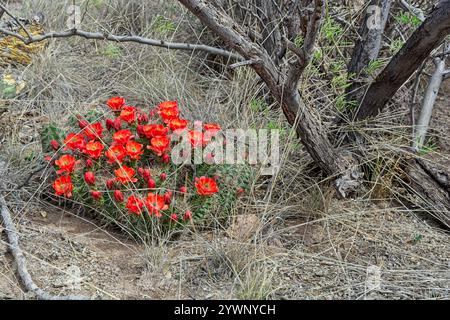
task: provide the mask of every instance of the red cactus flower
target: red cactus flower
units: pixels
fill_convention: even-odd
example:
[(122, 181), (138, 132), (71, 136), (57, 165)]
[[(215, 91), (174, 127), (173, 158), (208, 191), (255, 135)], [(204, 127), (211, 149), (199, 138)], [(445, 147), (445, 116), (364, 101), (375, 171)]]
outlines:
[(139, 124), (136, 129), (136, 131), (140, 138), (141, 137), (145, 137), (145, 134), (143, 129), (144, 127), (144, 125)]
[(114, 197), (116, 201), (120, 203), (124, 201), (124, 196), (122, 192), (123, 191), (117, 190), (115, 190), (114, 193)]
[(164, 195), (164, 200), (166, 204), (170, 204), (172, 199), (172, 193), (171, 191), (167, 191)]
[(140, 124), (144, 124), (148, 122), (149, 121), (149, 117), (146, 113), (140, 112), (139, 111), (138, 118), (138, 123)]
[(204, 196), (208, 196), (218, 192), (219, 190), (216, 182), (214, 179), (207, 177), (203, 176), (197, 179), (196, 180), (195, 185), (198, 194)]
[(150, 178), (147, 181), (147, 185), (149, 189), (154, 189), (156, 187), (156, 183), (154, 179)]
[(184, 194), (187, 193), (187, 187), (185, 186), (181, 186), (179, 189), (180, 193)]
[(167, 151), (169, 150), (170, 146), (170, 139), (166, 136), (158, 136), (151, 139), (150, 143), (151, 145), (147, 147), (152, 150), (156, 155), (161, 156)]
[(205, 138), (203, 132), (192, 130), (190, 131), (189, 131), (187, 136), (189, 141), (194, 148), (203, 146), (205, 143)]
[(161, 173), (160, 175), (160, 179), (161, 181), (165, 181), (167, 178), (167, 174), (165, 173)]
[(168, 123), (169, 121), (178, 117), (179, 113), (177, 101), (167, 101), (160, 103), (158, 106), (158, 113), (164, 121), (164, 122)]
[(129, 196), (127, 200), (126, 207), (130, 212), (135, 214), (137, 215), (141, 215), (143, 206), (144, 206), (144, 202), (139, 198), (136, 196), (132, 195), (130, 196)]
[(51, 139), (50, 144), (53, 150), (57, 151), (58, 150), (60, 146), (58, 141), (54, 140), (52, 140)]
[(97, 122), (90, 124), (85, 127), (84, 133), (88, 139), (93, 140), (98, 139), (102, 137), (103, 129), (103, 127), (101, 123), (100, 122)]
[(149, 111), (149, 117), (152, 118), (156, 116), (158, 109), (157, 111), (157, 107), (152, 109)]
[(236, 195), (239, 196), (243, 195), (245, 192), (245, 190), (241, 187), (240, 187), (236, 189)]
[(84, 173), (84, 178), (85, 182), (89, 185), (94, 185), (95, 183), (95, 179), (96, 181), (94, 173), (90, 171), (88, 171)]
[(206, 131), (217, 132), (221, 130), (221, 128), (219, 124), (211, 123), (206, 123), (204, 124), (203, 125), (203, 129)]
[(187, 120), (178, 118), (173, 118), (175, 119), (171, 119), (169, 123), (169, 126), (171, 130), (177, 132), (177, 133), (183, 130), (187, 127), (189, 123)]
[(150, 169), (146, 168), (145, 169), (141, 167), (139, 167), (138, 170), (139, 174), (142, 176), (145, 181), (148, 181), (151, 177), (151, 173)]
[(121, 167), (115, 170), (114, 172), (116, 176), (116, 180), (121, 183), (123, 184), (127, 184), (129, 182), (136, 182), (137, 180), (138, 179), (134, 178), (135, 172), (136, 171), (132, 168), (125, 166), (121, 166)]
[(91, 159), (87, 159), (85, 163), (85, 166), (88, 168), (92, 168), (94, 164), (92, 160)]
[(106, 104), (110, 107), (111, 110), (115, 111), (119, 111), (123, 107), (125, 103), (125, 99), (123, 97), (117, 96), (118, 97), (113, 97), (108, 100), (107, 100)]
[(69, 133), (64, 141), (64, 145), (67, 146), (65, 147), (71, 150), (78, 150), (83, 151), (85, 147), (85, 141), (82, 135), (73, 133)]
[(102, 198), (102, 193), (99, 191), (94, 191), (94, 190), (90, 192), (91, 196), (93, 199), (98, 201), (99, 200)]
[(113, 140), (118, 144), (124, 145), (131, 139), (133, 135), (130, 130), (126, 129), (122, 130), (120, 130), (114, 133), (113, 136)]
[(105, 154), (108, 159), (108, 163), (114, 163), (119, 162), (117, 163), (122, 163), (127, 154), (127, 152), (125, 148), (121, 145), (114, 145), (107, 150)]
[(117, 131), (121, 130), (122, 124), (121, 118), (119, 117), (117, 117), (113, 122), (113, 127), (115, 131)]
[(164, 153), (162, 157), (162, 161), (164, 164), (168, 164), (170, 161), (170, 156), (166, 153), (165, 154)]
[(192, 219), (192, 215), (191, 211), (186, 211), (183, 216), (183, 220), (188, 221), (186, 220), (190, 220)]
[(142, 149), (143, 147), (143, 145), (132, 140), (129, 140), (126, 144), (126, 150), (127, 154), (130, 158), (137, 161), (144, 152)]
[(160, 211), (162, 211), (168, 209), (168, 205), (165, 203), (164, 198), (163, 196), (151, 193), (149, 193), (146, 199), (146, 205), (149, 211), (149, 215), (153, 214), (157, 217), (161, 217)]
[(69, 198), (72, 196), (73, 186), (70, 176), (61, 176), (54, 181), (53, 186), (56, 195), (59, 196), (63, 196)]
[(120, 114), (120, 118), (124, 121), (130, 124), (136, 121), (136, 108), (132, 106), (124, 106)]
[(213, 164), (215, 163), (215, 159), (213, 154), (211, 153), (207, 153), (209, 154), (206, 154), (204, 159), (205, 161), (205, 163), (209, 164)]
[(103, 144), (101, 142), (92, 140), (86, 144), (85, 151), (85, 153), (92, 158), (96, 159), (100, 158), (101, 155), (104, 148)]
[(56, 174), (68, 173), (68, 174), (72, 173), (75, 167), (76, 161), (75, 157), (71, 155), (65, 154), (67, 155), (62, 155), (59, 159), (55, 160), (55, 164), (59, 167), (59, 169)]
[(178, 215), (176, 213), (172, 213), (170, 216), (170, 220), (174, 222), (177, 222), (178, 220)]
[(82, 129), (83, 129), (89, 125), (89, 123), (84, 119), (79, 118), (78, 123), (79, 128)]
[(142, 130), (145, 136), (149, 139), (159, 136), (166, 136), (168, 132), (168, 128), (163, 125), (159, 124), (147, 124), (149, 125), (144, 125), (142, 128)]
[(106, 182), (106, 186), (108, 190), (110, 190), (114, 189), (115, 185), (115, 180), (113, 179), (108, 179)]
[(106, 119), (105, 123), (107, 130), (115, 129), (114, 128), (114, 120), (110, 119)]

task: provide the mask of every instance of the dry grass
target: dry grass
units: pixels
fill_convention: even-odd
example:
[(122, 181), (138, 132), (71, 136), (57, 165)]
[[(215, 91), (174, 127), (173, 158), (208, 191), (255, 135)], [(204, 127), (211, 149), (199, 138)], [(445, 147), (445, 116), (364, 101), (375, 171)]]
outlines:
[[(45, 50), (34, 56), (32, 65), (4, 68), (3, 73), (12, 71), (28, 83), (19, 97), (2, 101), (0, 108), (1, 159), (6, 165), (0, 168), (0, 177), (12, 190), (7, 196), (21, 232), (21, 240), (37, 282), (46, 289), (59, 295), (72, 290), (63, 284), (69, 265), (79, 266), (83, 277), (81, 292), (96, 297), (119, 298), (330, 299), (448, 299), (450, 284), (448, 234), (423, 218), (421, 214), (398, 204), (404, 191), (396, 182), (403, 177), (398, 163), (408, 156), (409, 130), (404, 121), (407, 109), (389, 113), (364, 127), (356, 128), (370, 143), (365, 159), (377, 174), (367, 177), (367, 189), (355, 200), (342, 201), (334, 198), (329, 182), (321, 178), (280, 112), (261, 98), (263, 87), (249, 68), (241, 68), (232, 73), (199, 54), (171, 51), (132, 44), (117, 44), (76, 39), (51, 41)], [(183, 107), (184, 116), (190, 119), (199, 118), (219, 122), (226, 128), (283, 128), (280, 172), (272, 180), (256, 173), (250, 192), (241, 199), (227, 220), (215, 219), (208, 230), (188, 229), (173, 237), (169, 235), (149, 243), (142, 243), (117, 234), (71, 208), (59, 207), (38, 197), (46, 189), (41, 177), (19, 192), (13, 191), (41, 161), (39, 134), (42, 126), (50, 122), (61, 122), (77, 112), (90, 109), (114, 94), (124, 95), (135, 105), (152, 105), (162, 100), (177, 99)], [(213, 39), (202, 27), (182, 12), (176, 1), (105, 1), (83, 1), (83, 6), (90, 4), (82, 24), (85, 29), (110, 31), (116, 33), (135, 32), (145, 36), (194, 42)], [(316, 106), (331, 131), (339, 92), (330, 87), (328, 78), (309, 70), (301, 86), (307, 103)], [(23, 17), (39, 10), (47, 15), (47, 29), (64, 29), (66, 1), (29, 1), (20, 11)], [(29, 298), (18, 285), (8, 256), (2, 256), (0, 263), (0, 290), (5, 298)], [(232, 238), (227, 231), (233, 215), (256, 215), (261, 224), (249, 240)], [(170, 18), (174, 25), (160, 27), (158, 15)], [(371, 270), (381, 270), (379, 286), (374, 281)], [(436, 151), (434, 157), (448, 160), (448, 153)], [(0, 243), (0, 254), (7, 250), (3, 239)], [(401, 92), (398, 103), (409, 92)], [(346, 49), (338, 46), (329, 52)], [(449, 142), (448, 135), (438, 137)]]

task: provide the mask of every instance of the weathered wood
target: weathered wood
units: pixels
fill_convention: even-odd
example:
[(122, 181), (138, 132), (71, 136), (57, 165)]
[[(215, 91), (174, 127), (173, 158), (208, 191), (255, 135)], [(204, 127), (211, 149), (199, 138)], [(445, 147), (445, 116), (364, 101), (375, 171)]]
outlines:
[(398, 90), (410, 77), (431, 53), (436, 48), (442, 43), (446, 36), (450, 34), (450, 0), (442, 0), (425, 21), (412, 35), (407, 41), (400, 51), (392, 58), (390, 62), (378, 76), (374, 82), (369, 87), (359, 108), (356, 113), (356, 119), (360, 120), (369, 117), (377, 115)]
[(345, 156), (342, 152), (334, 148), (322, 126), (320, 118), (312, 108), (308, 108), (303, 101), (298, 90), (298, 82), (303, 71), (309, 61), (314, 44), (325, 10), (325, 0), (313, 0), (314, 10), (309, 19), (303, 47), (291, 50), (298, 56), (287, 73), (281, 72), (277, 65), (267, 51), (248, 37), (240, 25), (222, 10), (216, 7), (210, 2), (203, 0), (178, 0), (203, 23), (218, 36), (231, 48), (243, 56), (245, 60), (256, 61), (250, 65), (266, 84), (271, 93), (280, 104), (289, 123), (294, 126), (308, 152), (317, 164), (326, 174), (335, 178), (336, 189), (340, 195), (344, 197), (358, 189), (362, 175), (356, 163), (352, 157)]

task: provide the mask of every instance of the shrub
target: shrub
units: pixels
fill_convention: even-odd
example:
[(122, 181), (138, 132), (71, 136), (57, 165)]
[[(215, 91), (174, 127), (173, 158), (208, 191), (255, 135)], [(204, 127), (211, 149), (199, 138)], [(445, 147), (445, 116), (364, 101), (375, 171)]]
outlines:
[[(77, 115), (68, 120), (68, 130), (64, 130), (53, 124), (45, 129), (42, 136), (44, 150), (53, 150), (45, 157), (55, 169), (52, 186), (56, 195), (75, 201), (94, 212), (100, 212), (104, 218), (132, 234), (147, 237), (155, 224), (162, 230), (169, 230), (182, 227), (194, 220), (207, 217), (212, 207), (222, 207), (222, 210), (231, 211), (238, 195), (242, 194), (243, 188), (247, 188), (250, 176), (246, 166), (215, 165), (213, 153), (206, 154), (207, 163), (191, 164), (192, 156), (196, 148), (202, 148), (218, 139), (221, 134), (221, 127), (214, 123), (201, 124), (197, 122), (193, 123), (180, 117), (180, 111), (176, 101), (164, 101), (150, 111), (127, 105), (123, 97), (113, 97), (106, 102), (108, 109), (103, 107), (83, 115)], [(192, 150), (184, 159), (183, 163), (173, 162), (173, 151), (183, 143), (187, 143)]]

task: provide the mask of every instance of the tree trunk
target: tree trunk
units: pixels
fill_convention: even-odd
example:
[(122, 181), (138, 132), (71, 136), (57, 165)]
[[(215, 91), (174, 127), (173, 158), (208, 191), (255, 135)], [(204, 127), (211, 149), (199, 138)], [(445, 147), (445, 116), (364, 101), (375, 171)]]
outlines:
[(367, 91), (356, 114), (356, 119), (361, 120), (378, 114), (399, 89), (409, 78), (431, 53), (450, 33), (450, 0), (442, 0), (431, 14), (424, 22), (412, 35), (400, 51), (392, 58), (390, 62), (370, 86)]
[[(369, 66), (370, 62), (378, 58), (381, 46), (384, 31), (389, 14), (392, 0), (372, 0), (369, 4), (362, 24), (359, 29), (359, 39), (357, 42), (353, 51), (351, 59), (348, 66), (348, 74), (353, 76), (354, 80), (347, 91), (347, 101), (355, 101), (359, 104), (361, 100), (363, 92), (361, 92), (361, 88), (368, 80), (369, 75), (365, 72), (365, 68)], [(375, 12), (374, 8), (379, 8), (379, 12)]]

